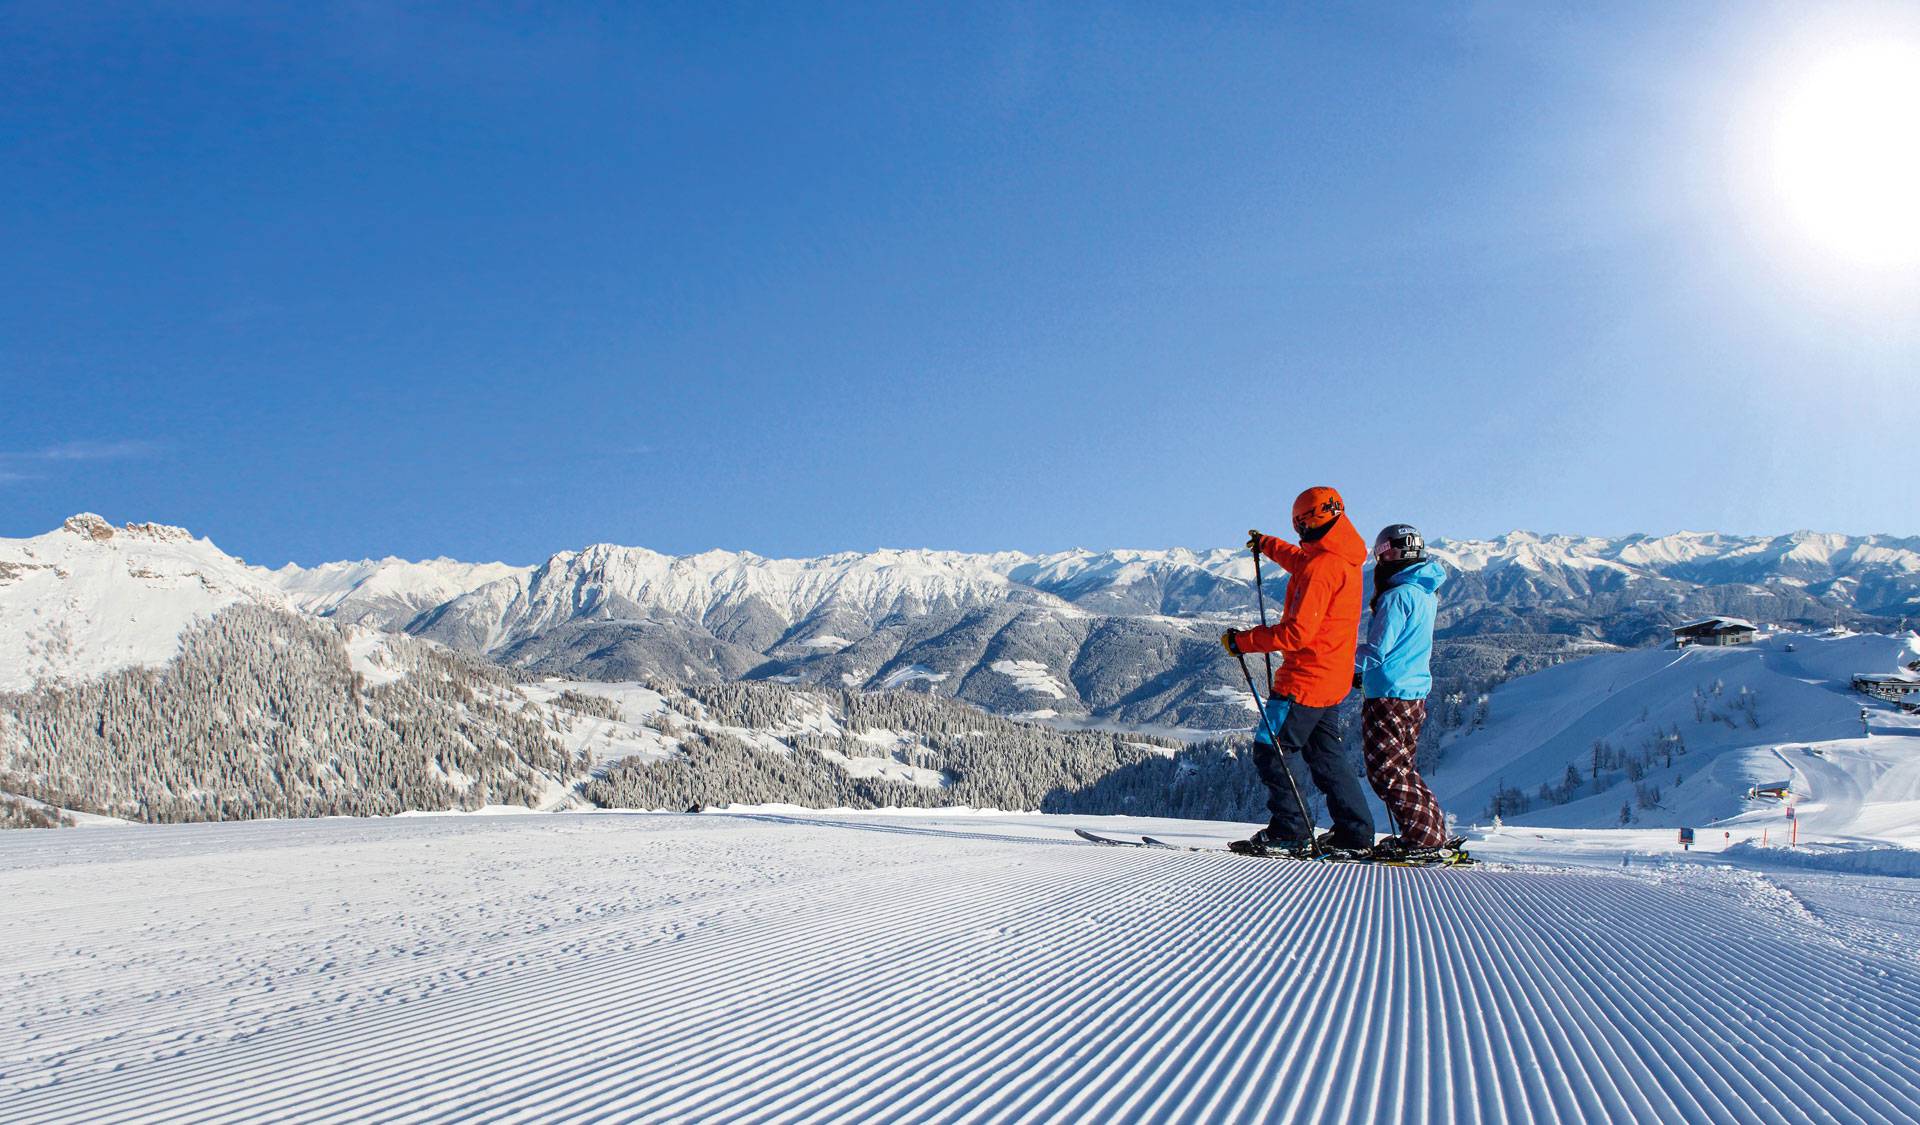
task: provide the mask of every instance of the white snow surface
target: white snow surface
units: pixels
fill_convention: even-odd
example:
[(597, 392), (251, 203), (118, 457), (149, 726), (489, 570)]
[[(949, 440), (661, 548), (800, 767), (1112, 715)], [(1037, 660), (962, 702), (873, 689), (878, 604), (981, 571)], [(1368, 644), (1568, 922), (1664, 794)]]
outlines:
[(406, 670), (393, 651), (386, 634), (370, 629), (352, 628), (347, 631), (345, 643), (351, 668), (370, 686), (379, 686), (394, 683), (405, 678)]
[(1206, 694), (1220, 700), (1225, 704), (1238, 706), (1257, 715), (1260, 707), (1254, 702), (1254, 698), (1246, 689), (1224, 686), (1206, 688)]
[(1215, 845), (1249, 826), (1118, 818), (756, 810), (731, 813), (459, 816), (0, 833), (0, 1115), (10, 1122), (323, 1121), (1080, 1122), (1485, 1121), (1911, 1121), (1920, 1118), (1920, 897), (1906, 880), (1789, 867), (1754, 849), (1680, 855), (1664, 833), (1508, 830), (1475, 846), (1494, 863), (1453, 872), (1324, 865), (1083, 844), (1072, 826)]
[(61, 529), (29, 539), (0, 539), (0, 691), (27, 691), (38, 683), (85, 680), (127, 667), (164, 665), (178, 654), (181, 633), (230, 605), (248, 601), (286, 607), (281, 592), (254, 570), (180, 528), (149, 524), (114, 527), (97, 515), (81, 514), (68, 519)]
[(1684, 623), (1675, 627), (1675, 629), (1688, 629), (1706, 626), (1716, 626), (1726, 628), (1743, 628), (1756, 631), (1760, 627), (1753, 622), (1742, 618), (1717, 615)]
[(800, 643), (801, 647), (839, 650), (851, 646), (854, 642), (848, 639), (828, 634), (811, 638)]
[(1047, 695), (1055, 699), (1065, 699), (1067, 694), (1063, 685), (1054, 677), (1044, 663), (1031, 660), (1003, 660), (994, 661), (990, 667), (992, 671), (1011, 678), (1022, 692)]
[[(626, 758), (662, 760), (681, 752), (682, 742), (647, 724), (648, 720), (669, 710), (664, 696), (638, 683), (609, 683), (550, 679), (518, 688), (527, 697), (547, 706), (555, 722), (565, 725), (559, 736), (568, 752), (586, 752), (598, 768)], [(576, 712), (554, 703), (566, 691), (603, 698), (612, 701), (621, 717), (612, 720)]]
[(923, 681), (934, 684), (940, 683), (950, 678), (950, 673), (938, 672), (923, 664), (916, 663), (896, 670), (888, 675), (881, 686), (886, 689), (896, 689), (915, 681)]
[[(849, 776), (861, 779), (881, 779), (937, 789), (952, 785), (952, 779), (941, 771), (911, 764), (896, 756), (904, 751), (892, 751), (873, 754), (845, 755), (824, 746), (816, 752)], [(858, 738), (863, 742), (869, 741), (864, 734)], [(905, 745), (912, 746), (909, 739)]]
[(1200, 570), (1219, 575), (1250, 580), (1252, 575), (1251, 562), (1245, 550), (1226, 548), (1198, 551), (1182, 548), (1150, 550), (1126, 549), (1099, 551), (1080, 549), (1041, 555), (1027, 555), (1010, 552), (986, 557), (993, 565), (1017, 581), (1070, 590), (1104, 586), (1121, 586), (1176, 575), (1183, 571)]

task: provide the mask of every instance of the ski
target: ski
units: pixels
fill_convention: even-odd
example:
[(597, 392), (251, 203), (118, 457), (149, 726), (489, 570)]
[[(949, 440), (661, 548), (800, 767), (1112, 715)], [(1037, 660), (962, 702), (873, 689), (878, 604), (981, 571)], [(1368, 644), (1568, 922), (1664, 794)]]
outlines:
[(1432, 858), (1412, 858), (1400, 859), (1379, 858), (1360, 861), (1382, 866), (1418, 868), (1453, 867), (1464, 867), (1477, 865), (1479, 861), (1462, 850), (1448, 852)]
[(1137, 847), (1171, 850), (1203, 851), (1212, 849), (1194, 848), (1157, 841), (1150, 837), (1144, 837), (1140, 840), (1121, 839), (1099, 835), (1080, 828), (1074, 828), (1076, 836), (1093, 843), (1108, 846)]
[(1391, 857), (1360, 854), (1294, 856), (1283, 854), (1276, 854), (1256, 857), (1298, 862), (1323, 863), (1412, 868), (1463, 867), (1478, 863), (1464, 851), (1455, 851), (1432, 857)]
[(1142, 841), (1147, 846), (1167, 850), (1191, 852), (1219, 852), (1223, 849), (1201, 846), (1177, 844), (1160, 840), (1150, 836), (1142, 836)]
[[(1321, 863), (1348, 863), (1407, 868), (1462, 867), (1474, 865), (1478, 862), (1463, 849), (1451, 847), (1437, 855), (1401, 858), (1354, 856), (1342, 858), (1318, 857), (1297, 857), (1282, 855), (1256, 856), (1250, 857)], [(1245, 855), (1228, 849), (1175, 844), (1145, 835), (1137, 840), (1104, 836), (1076, 827), (1074, 833), (1087, 842), (1105, 846), (1147, 848), (1161, 850)]]
[(1379, 855), (1371, 861), (1389, 866), (1428, 867), (1445, 866), (1470, 866), (1478, 862), (1465, 850), (1465, 837), (1452, 837), (1436, 848), (1425, 849), (1402, 855)]

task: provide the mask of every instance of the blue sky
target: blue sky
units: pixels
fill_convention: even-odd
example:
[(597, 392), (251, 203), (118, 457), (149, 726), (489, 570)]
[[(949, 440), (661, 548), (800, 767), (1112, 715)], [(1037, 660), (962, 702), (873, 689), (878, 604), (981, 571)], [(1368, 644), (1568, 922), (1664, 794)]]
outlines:
[(181, 524), (263, 564), (391, 554), (531, 561), (594, 541), (788, 555), (897, 545), (976, 549), (1237, 544), (1247, 525), (1282, 526), (1292, 493), (1312, 483), (1341, 486), (1361, 524), (1411, 520), (1435, 535), (1696, 530), (1920, 533), (1920, 264), (1857, 265), (1799, 241), (1752, 170), (1772, 93), (1827, 43), (1916, 33), (1899, 5), (1612, 4), (1584, 13), (1528, 4), (1296, 6), (1230, 11), (1066, 7), (362, 4), (0, 5), (0, 401), (0, 535), (38, 534), (76, 510)]

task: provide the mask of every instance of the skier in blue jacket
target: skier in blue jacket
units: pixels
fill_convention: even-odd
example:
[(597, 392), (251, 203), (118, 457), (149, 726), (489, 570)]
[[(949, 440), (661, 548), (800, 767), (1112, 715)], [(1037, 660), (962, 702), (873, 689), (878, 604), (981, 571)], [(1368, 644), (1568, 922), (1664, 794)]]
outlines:
[(1428, 556), (1421, 533), (1409, 524), (1393, 524), (1382, 530), (1374, 543), (1374, 588), (1367, 638), (1357, 649), (1355, 683), (1363, 692), (1362, 712), (1364, 755), (1370, 784), (1398, 821), (1401, 834), (1381, 841), (1375, 852), (1391, 856), (1410, 856), (1437, 851), (1449, 845), (1444, 816), (1435, 798), (1416, 771), (1416, 751), (1432, 683), (1430, 662), (1437, 603), (1436, 591), (1446, 580), (1445, 568)]

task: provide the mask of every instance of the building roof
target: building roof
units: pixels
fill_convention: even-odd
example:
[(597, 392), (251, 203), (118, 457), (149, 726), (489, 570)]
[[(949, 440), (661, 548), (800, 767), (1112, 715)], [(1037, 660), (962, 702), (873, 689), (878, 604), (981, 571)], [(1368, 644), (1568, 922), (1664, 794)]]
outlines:
[(1715, 616), (1673, 627), (1673, 632), (1715, 630), (1736, 631), (1740, 630), (1757, 631), (1758, 627), (1750, 621), (1731, 617)]

